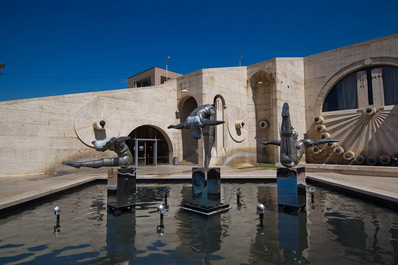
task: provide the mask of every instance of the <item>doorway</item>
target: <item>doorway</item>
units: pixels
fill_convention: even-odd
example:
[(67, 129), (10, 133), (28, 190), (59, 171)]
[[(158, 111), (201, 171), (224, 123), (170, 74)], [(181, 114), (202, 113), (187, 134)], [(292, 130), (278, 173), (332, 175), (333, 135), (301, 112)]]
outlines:
[(166, 137), (164, 133), (159, 129), (149, 125), (145, 125), (138, 127), (129, 134), (130, 140), (126, 141), (135, 162), (135, 166), (147, 166), (151, 165), (155, 166), (161, 163), (170, 163), (169, 154), (169, 142)]

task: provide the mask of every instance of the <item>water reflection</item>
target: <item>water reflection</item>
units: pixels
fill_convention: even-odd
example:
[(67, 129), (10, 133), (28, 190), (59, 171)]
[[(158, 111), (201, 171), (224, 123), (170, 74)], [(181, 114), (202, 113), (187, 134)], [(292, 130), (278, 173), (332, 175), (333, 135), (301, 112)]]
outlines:
[(253, 243), (250, 248), (251, 259), (250, 260), (250, 264), (261, 264), (261, 262), (268, 262), (274, 264), (280, 263), (284, 260), (282, 254), (279, 248), (278, 235), (277, 228), (278, 230), (277, 199), (277, 191), (275, 185), (270, 185), (266, 186), (258, 186), (257, 189), (255, 198), (250, 201), (262, 203), (266, 207), (264, 215), (263, 227), (260, 223), (258, 218), (256, 235)]
[(282, 251), (284, 259), (284, 264), (307, 264), (308, 262), (304, 256), (303, 258), (303, 253), (308, 247), (307, 220), (307, 216), (306, 212), (292, 213), (281, 211), (278, 212), (278, 235), (279, 247)]
[[(186, 200), (192, 199), (192, 185), (186, 184), (158, 185), (154, 184), (138, 185), (137, 207), (135, 213), (123, 213), (120, 217), (106, 212), (106, 185), (96, 185), (31, 206), (24, 210), (15, 211), (12, 215), (4, 215), (0, 217), (0, 264), (158, 264), (336, 264), (398, 264), (398, 213), (317, 187), (313, 205), (309, 204), (311, 195), (307, 196), (307, 211), (298, 215), (278, 211), (276, 184), (222, 184), (220, 193), (223, 201), (231, 204), (232, 209), (225, 213), (207, 217), (180, 210), (180, 204)], [(156, 212), (156, 206), (163, 203), (165, 187), (170, 190), (168, 201), (169, 207), (165, 213), (162, 235), (158, 234), (159, 216)], [(60, 233), (57, 238), (53, 233), (56, 220), (53, 211), (53, 205), (59, 205), (61, 209)], [(259, 218), (255, 211), (258, 203), (265, 204), (265, 208), (263, 227), (259, 226)], [(236, 188), (241, 187), (242, 193), (240, 204), (236, 202)]]
[(108, 213), (107, 224), (106, 242), (107, 260), (111, 264), (124, 263), (129, 264), (129, 262), (133, 260), (134, 256), (134, 252), (136, 251), (135, 245), (136, 229), (136, 219), (134, 213), (127, 214), (123, 214), (117, 217), (110, 213)]
[[(176, 217), (180, 222), (177, 223), (177, 232), (181, 244), (179, 251), (184, 254), (195, 257), (194, 260), (200, 261), (201, 260), (206, 261), (222, 259), (222, 257), (213, 254), (221, 249), (221, 238), (222, 232), (221, 219), (221, 215), (217, 214), (212, 216), (205, 216), (180, 210), (178, 212)], [(184, 186), (181, 190), (182, 197), (180, 204), (188, 202), (192, 200), (192, 187)], [(188, 245), (190, 249), (186, 249)], [(227, 230), (227, 227), (223, 228)]]

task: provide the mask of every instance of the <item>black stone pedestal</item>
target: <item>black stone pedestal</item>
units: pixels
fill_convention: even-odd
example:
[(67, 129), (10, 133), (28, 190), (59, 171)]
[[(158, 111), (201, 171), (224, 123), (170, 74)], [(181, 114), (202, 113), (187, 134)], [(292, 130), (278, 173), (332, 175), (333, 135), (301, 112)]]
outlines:
[(136, 203), (136, 168), (119, 168), (117, 174), (117, 183), (116, 196), (108, 196), (108, 203), (107, 205), (109, 210), (116, 215), (120, 215), (121, 211), (127, 211), (134, 212)]
[(304, 166), (299, 168), (277, 168), (277, 188), (278, 206), (286, 211), (300, 211), (305, 210), (306, 202), (306, 191), (305, 170)]
[(221, 179), (220, 178), (220, 168), (211, 167), (213, 168), (192, 168), (192, 203), (185, 203), (182, 205), (182, 209), (193, 212), (205, 215), (211, 215), (227, 211), (230, 209), (229, 204), (224, 204), (220, 202), (221, 197), (220, 194)]

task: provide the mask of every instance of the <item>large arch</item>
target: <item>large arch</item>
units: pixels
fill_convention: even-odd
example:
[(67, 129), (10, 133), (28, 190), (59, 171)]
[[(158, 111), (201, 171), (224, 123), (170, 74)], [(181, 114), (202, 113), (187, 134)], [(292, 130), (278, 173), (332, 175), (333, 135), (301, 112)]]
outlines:
[[(137, 162), (136, 166), (141, 165), (156, 165), (159, 163), (171, 163), (173, 150), (171, 141), (167, 134), (160, 128), (156, 126), (152, 125), (143, 125), (136, 128), (129, 134), (130, 140), (126, 142), (134, 158)], [(138, 154), (138, 157), (135, 155)]]
[[(185, 130), (181, 130), (183, 152), (182, 157), (183, 160), (188, 161), (194, 163), (198, 163), (198, 141), (192, 138), (190, 130)], [(182, 99), (179, 104), (179, 117), (181, 123), (185, 121), (190, 113), (198, 106), (197, 102), (193, 96), (187, 96)]]
[(323, 104), (327, 96), (334, 86), (339, 82), (345, 77), (354, 72), (358, 71), (363, 68), (367, 67), (380, 66), (378, 65), (393, 66), (398, 67), (398, 58), (388, 57), (373, 57), (375, 58), (370, 58), (358, 61), (348, 65), (342, 68), (333, 75), (323, 86), (319, 92), (315, 104), (315, 111), (314, 116), (320, 115), (322, 111)]
[(273, 140), (272, 132), (276, 122), (274, 119), (273, 110), (273, 103), (272, 99), (274, 83), (271, 73), (262, 70), (255, 73), (250, 77), (249, 81), (252, 91), (253, 98), (252, 98), (254, 106), (255, 111), (256, 123), (256, 148), (257, 162), (262, 163), (275, 163), (275, 148), (265, 148), (262, 142)]
[[(318, 152), (310, 152), (306, 162), (348, 164), (355, 163), (373, 165), (377, 163), (381, 165), (391, 165), (390, 159), (397, 154), (398, 145), (396, 141), (398, 134), (395, 129), (398, 124), (398, 93), (397, 76), (398, 58), (379, 57), (365, 59), (346, 66), (337, 72), (327, 81), (319, 92), (315, 107), (314, 118), (315, 123), (314, 138), (331, 138), (341, 140), (338, 144), (343, 152), (336, 153), (333, 148), (325, 148)], [(355, 104), (343, 102), (351, 100), (353, 92), (357, 97)], [(341, 90), (342, 83), (345, 90), (351, 89), (351, 93), (335, 91), (337, 89)], [(341, 102), (337, 102), (335, 94), (340, 93), (338, 98)]]

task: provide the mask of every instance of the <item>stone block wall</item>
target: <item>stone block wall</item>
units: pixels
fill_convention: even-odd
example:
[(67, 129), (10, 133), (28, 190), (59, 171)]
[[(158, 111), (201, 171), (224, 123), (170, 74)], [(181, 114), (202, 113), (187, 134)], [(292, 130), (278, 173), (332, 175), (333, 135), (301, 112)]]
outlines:
[[(3, 102), (0, 102), (0, 143), (1, 149), (0, 160), (3, 165), (0, 169), (0, 175), (38, 173), (70, 170), (70, 167), (62, 166), (62, 161), (71, 160), (80, 160), (93, 159), (101, 157), (115, 157), (115, 153), (108, 151), (104, 153), (95, 151), (77, 138), (80, 132), (75, 132), (75, 119), (87, 115), (87, 121), (89, 128), (93, 123), (92, 116), (80, 110), (88, 104), (95, 105), (104, 102), (108, 108), (113, 108), (120, 122), (110, 130), (119, 135), (107, 135), (107, 137), (114, 136), (126, 136), (137, 127), (143, 125), (153, 125), (167, 133), (167, 126), (173, 123), (175, 114), (176, 91), (175, 90), (176, 82), (171, 80), (159, 89), (155, 87), (140, 89), (128, 89), (102, 92), (78, 94)], [(178, 143), (173, 134), (168, 134), (169, 143)], [(153, 100), (155, 95), (163, 100)], [(179, 146), (172, 146), (170, 153)]]

